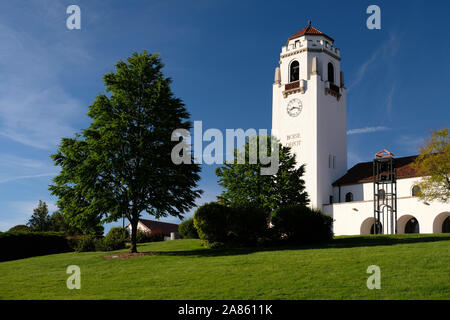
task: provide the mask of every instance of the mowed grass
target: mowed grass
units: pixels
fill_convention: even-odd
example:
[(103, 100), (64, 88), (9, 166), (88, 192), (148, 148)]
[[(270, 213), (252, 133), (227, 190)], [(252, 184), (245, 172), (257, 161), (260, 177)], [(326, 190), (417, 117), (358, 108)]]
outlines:
[[(44, 256), (0, 263), (0, 298), (5, 299), (218, 299), (450, 299), (450, 235), (439, 235), (416, 235), (337, 237), (332, 243), (318, 247), (291, 247), (287, 248), (214, 250), (202, 248), (200, 240), (180, 240), (146, 244), (138, 247), (140, 252), (153, 251), (157, 255), (134, 258), (106, 260), (104, 252), (84, 253), (70, 253)], [(81, 269), (81, 290), (69, 290), (66, 286), (66, 268), (70, 265), (78, 265)], [(369, 290), (365, 284), (369, 275), (365, 272), (370, 264), (381, 267), (381, 290)]]

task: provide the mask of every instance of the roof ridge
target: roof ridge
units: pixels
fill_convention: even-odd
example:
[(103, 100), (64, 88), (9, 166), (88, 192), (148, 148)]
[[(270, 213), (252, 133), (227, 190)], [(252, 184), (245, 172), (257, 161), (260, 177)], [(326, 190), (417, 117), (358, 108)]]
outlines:
[(167, 224), (178, 225), (175, 223), (166, 222), (160, 221), (147, 219), (143, 219), (141, 218), (138, 220), (143, 221), (148, 221), (152, 222), (161, 223)]
[[(360, 162), (351, 167), (343, 176), (336, 180), (332, 184), (333, 186), (353, 184), (357, 184), (369, 182), (373, 177), (373, 166), (372, 168), (373, 159), (372, 161)], [(397, 174), (397, 179), (413, 177), (418, 177), (422, 175), (410, 166), (419, 155), (411, 155), (409, 156), (399, 157), (393, 159), (399, 164), (396, 166)]]
[(333, 39), (322, 32), (316, 28), (312, 26), (310, 21), (308, 21), (308, 25), (293, 35), (289, 37), (288, 41), (305, 35), (320, 35), (325, 37), (331, 40), (331, 41), (335, 41)]

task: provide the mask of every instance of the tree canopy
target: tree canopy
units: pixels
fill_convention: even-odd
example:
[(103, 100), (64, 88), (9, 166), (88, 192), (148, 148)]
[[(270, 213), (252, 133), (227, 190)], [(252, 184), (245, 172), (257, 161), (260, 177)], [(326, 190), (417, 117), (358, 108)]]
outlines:
[(58, 205), (70, 222), (78, 226), (89, 220), (101, 217), (103, 222), (116, 221), (124, 216), (130, 221), (132, 228), (132, 252), (136, 252), (136, 240), (137, 226), (140, 216), (145, 212), (158, 218), (170, 215), (181, 218), (185, 212), (194, 206), (196, 198), (201, 194), (201, 190), (196, 189), (199, 178), (200, 167), (196, 164), (175, 165), (171, 160), (171, 150), (178, 143), (171, 140), (171, 134), (176, 129), (190, 130), (189, 114), (182, 101), (174, 96), (170, 87), (171, 79), (164, 76), (161, 70), (163, 65), (158, 54), (152, 54), (145, 51), (141, 54), (135, 53), (124, 62), (119, 60), (114, 71), (104, 75), (103, 80), (108, 94), (100, 94), (89, 108), (88, 116), (93, 120), (89, 127), (73, 137), (63, 139), (56, 154), (52, 155), (55, 164), (61, 167), (61, 172), (53, 181), (50, 190), (59, 198)]
[(423, 177), (418, 185), (420, 187), (419, 198), (425, 201), (430, 201), (437, 200), (445, 203), (450, 201), (450, 132), (447, 128), (436, 131), (432, 131), (431, 137), (420, 150), (420, 154), (413, 165), (414, 169), (424, 176)]
[[(261, 167), (264, 166), (258, 159), (257, 163), (252, 164), (247, 161), (243, 164), (238, 163), (239, 157), (245, 156), (246, 161), (250, 157), (249, 153), (251, 149), (251, 141), (247, 142), (242, 151), (235, 150), (234, 157), (234, 161), (226, 163), (222, 166), (216, 169), (216, 174), (219, 178), (219, 183), (224, 189), (219, 198), (219, 202), (234, 207), (239, 206), (254, 205), (263, 209), (268, 213), (283, 205), (292, 205), (296, 204), (305, 205), (309, 203), (309, 199), (305, 190), (305, 183), (302, 177), (305, 171), (305, 165), (297, 166), (295, 154), (291, 154), (291, 149), (282, 145), (274, 140), (278, 144), (279, 156), (279, 164), (278, 171), (272, 175), (261, 175)], [(267, 136), (269, 146), (272, 144), (272, 138)], [(271, 152), (269, 147), (267, 153)]]
[(33, 213), (27, 224), (32, 230), (33, 231), (49, 231), (50, 227), (50, 217), (47, 204), (39, 199), (39, 202), (38, 207), (33, 210)]

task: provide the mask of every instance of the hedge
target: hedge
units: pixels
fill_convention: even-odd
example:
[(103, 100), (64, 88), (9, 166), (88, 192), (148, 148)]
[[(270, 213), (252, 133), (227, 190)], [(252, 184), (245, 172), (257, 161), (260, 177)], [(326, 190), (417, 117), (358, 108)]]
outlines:
[(200, 239), (204, 240), (210, 247), (219, 247), (223, 245), (251, 246), (255, 245), (267, 236), (268, 230), (268, 216), (262, 209), (252, 206), (241, 206), (231, 208), (214, 202), (202, 205), (196, 211), (194, 215), (194, 225), (198, 232)]
[(19, 259), (36, 256), (69, 252), (73, 251), (69, 244), (65, 234), (58, 232), (0, 232), (0, 249), (1, 247), (0, 261), (5, 261)]
[(332, 227), (333, 219), (329, 216), (323, 214), (320, 210), (300, 205), (290, 205), (286, 206), (283, 206), (272, 212), (272, 219), (271, 219), (273, 226), (272, 230), (277, 239), (282, 239), (287, 242), (303, 244), (325, 242), (331, 240), (333, 236)]

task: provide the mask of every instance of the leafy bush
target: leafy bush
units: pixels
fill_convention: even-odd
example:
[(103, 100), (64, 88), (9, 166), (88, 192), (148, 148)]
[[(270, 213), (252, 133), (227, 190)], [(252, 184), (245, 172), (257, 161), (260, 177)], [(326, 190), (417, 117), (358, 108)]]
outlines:
[(164, 236), (163, 234), (159, 232), (147, 233), (140, 230), (137, 231), (136, 239), (137, 243), (144, 243), (151, 242), (164, 241)]
[(216, 203), (208, 203), (198, 208), (194, 215), (194, 225), (198, 232), (200, 239), (207, 241), (208, 245), (216, 247), (221, 245), (212, 243), (222, 243), (225, 245), (233, 244), (234, 245), (254, 245), (258, 243), (258, 239), (266, 237), (268, 228), (268, 217), (264, 210), (253, 206), (244, 206), (232, 208)]
[(230, 219), (232, 215), (232, 209), (220, 204), (213, 202), (202, 205), (198, 208), (194, 214), (194, 225), (198, 232), (199, 238), (208, 242), (227, 242), (229, 233)]
[(32, 232), (32, 230), (29, 226), (23, 225), (17, 225), (8, 230), (8, 232)]
[(110, 230), (106, 236), (103, 241), (104, 243), (104, 250), (107, 251), (112, 251), (121, 249), (125, 248), (125, 241), (128, 237), (128, 233), (126, 229), (119, 227), (115, 227)]
[(242, 245), (253, 245), (257, 243), (259, 239), (265, 237), (268, 229), (268, 216), (263, 209), (253, 206), (242, 206), (233, 208), (229, 222), (230, 224), (228, 227), (229, 241)]
[(92, 235), (80, 235), (82, 236), (78, 236), (72, 237), (70, 238), (69, 243), (73, 250), (77, 252), (85, 252), (102, 251), (106, 251), (105, 248), (104, 241), (103, 237), (96, 236)]
[(325, 215), (318, 209), (312, 209), (306, 206), (300, 205), (293, 205), (291, 206), (284, 206), (277, 209), (272, 213), (273, 234), (278, 239), (283, 239), (289, 242), (298, 243), (311, 243), (322, 242), (331, 240), (333, 235), (332, 230), (332, 217)]
[(64, 233), (48, 232), (9, 232), (1, 233), (0, 231), (0, 247), (2, 251), (0, 255), (0, 261), (5, 261), (43, 255), (60, 253), (73, 251)]
[(194, 225), (194, 220), (193, 218), (189, 218), (181, 223), (178, 228), (179, 232), (179, 233), (183, 238), (188, 239), (198, 239), (199, 237), (197, 230)]

